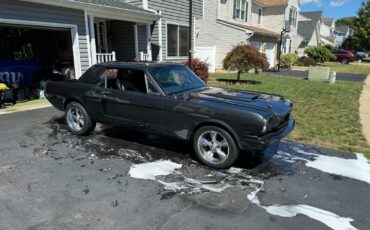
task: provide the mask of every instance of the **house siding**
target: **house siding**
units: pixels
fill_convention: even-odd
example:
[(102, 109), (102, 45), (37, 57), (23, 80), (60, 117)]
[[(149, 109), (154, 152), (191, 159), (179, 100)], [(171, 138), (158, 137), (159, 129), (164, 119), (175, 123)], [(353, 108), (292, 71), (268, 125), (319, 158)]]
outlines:
[(207, 47), (216, 46), (216, 61), (215, 65), (216, 69), (222, 68), (222, 62), (226, 55), (235, 45), (246, 42), (245, 30), (237, 29), (217, 22), (217, 9), (218, 5), (217, 1), (211, 0), (204, 0), (205, 5), (206, 5), (203, 19), (197, 21), (196, 26), (196, 31), (198, 31), (196, 39), (196, 46), (203, 47)]
[(9, 19), (23, 21), (33, 21), (41, 23), (53, 23), (68, 24), (72, 24), (77, 26), (80, 56), (80, 61), (82, 74), (89, 66), (89, 57), (87, 41), (86, 32), (84, 12), (81, 10), (77, 10), (51, 6), (18, 1), (10, 0), (2, 0), (0, 3), (0, 19)]
[[(167, 58), (167, 24), (174, 24), (188, 26), (189, 22), (189, 0), (149, 0), (148, 3), (150, 9), (153, 9), (158, 11), (161, 10), (162, 14), (162, 41), (159, 41), (159, 34), (158, 25), (159, 21), (154, 23), (152, 26), (152, 47), (153, 61), (158, 60), (159, 56), (159, 51), (161, 45), (162, 51), (163, 60), (165, 61), (169, 60), (174, 61), (179, 61), (184, 59), (182, 58), (177, 59), (175, 58)], [(201, 19), (203, 16), (203, 0), (193, 0), (193, 14), (196, 19)], [(193, 48), (194, 46), (194, 39), (193, 41)]]

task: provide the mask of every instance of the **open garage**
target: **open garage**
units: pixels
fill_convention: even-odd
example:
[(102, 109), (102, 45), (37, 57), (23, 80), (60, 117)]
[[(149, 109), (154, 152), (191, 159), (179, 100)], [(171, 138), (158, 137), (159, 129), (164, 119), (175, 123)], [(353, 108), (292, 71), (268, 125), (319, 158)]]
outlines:
[(49, 80), (56, 80), (64, 78), (75, 78), (74, 69), (73, 52), (71, 30), (66, 28), (59, 28), (36, 26), (14, 25), (0, 24), (0, 81), (6, 84), (13, 89), (16, 89), (14, 96), (16, 100), (22, 100), (37, 97), (38, 91), (43, 88), (42, 82)]

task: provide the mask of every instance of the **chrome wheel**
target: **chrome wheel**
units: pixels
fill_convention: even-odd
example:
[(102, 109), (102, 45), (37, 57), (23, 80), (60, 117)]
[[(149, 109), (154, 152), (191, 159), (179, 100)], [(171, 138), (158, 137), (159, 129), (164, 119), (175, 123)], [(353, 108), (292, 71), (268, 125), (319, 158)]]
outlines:
[(226, 138), (220, 133), (216, 131), (206, 131), (199, 136), (197, 143), (197, 147), (201, 155), (206, 161), (215, 164), (222, 163), (227, 160), (229, 156), (230, 148), (229, 144)]
[(67, 118), (68, 126), (73, 130), (77, 132), (81, 131), (84, 127), (85, 123), (85, 119), (83, 113), (79, 108), (75, 107), (70, 107), (68, 111), (67, 112)]

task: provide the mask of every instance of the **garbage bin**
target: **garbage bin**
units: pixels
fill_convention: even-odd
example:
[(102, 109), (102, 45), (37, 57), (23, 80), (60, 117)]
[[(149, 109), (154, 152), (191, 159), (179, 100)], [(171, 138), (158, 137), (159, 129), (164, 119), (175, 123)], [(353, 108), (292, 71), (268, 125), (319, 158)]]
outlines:
[(331, 71), (330, 74), (329, 79), (329, 83), (333, 83), (332, 84), (336, 82), (336, 72), (335, 71)]

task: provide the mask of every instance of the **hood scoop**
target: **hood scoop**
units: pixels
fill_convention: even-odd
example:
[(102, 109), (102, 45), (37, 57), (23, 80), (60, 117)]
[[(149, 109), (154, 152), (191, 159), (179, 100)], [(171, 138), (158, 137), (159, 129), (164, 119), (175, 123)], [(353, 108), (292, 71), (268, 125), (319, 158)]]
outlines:
[(212, 97), (220, 98), (229, 100), (233, 100), (241, 101), (250, 102), (254, 100), (259, 98), (259, 95), (248, 94), (238, 93), (234, 93), (231, 95), (230, 95), (220, 92), (216, 93), (205, 93), (203, 94)]

